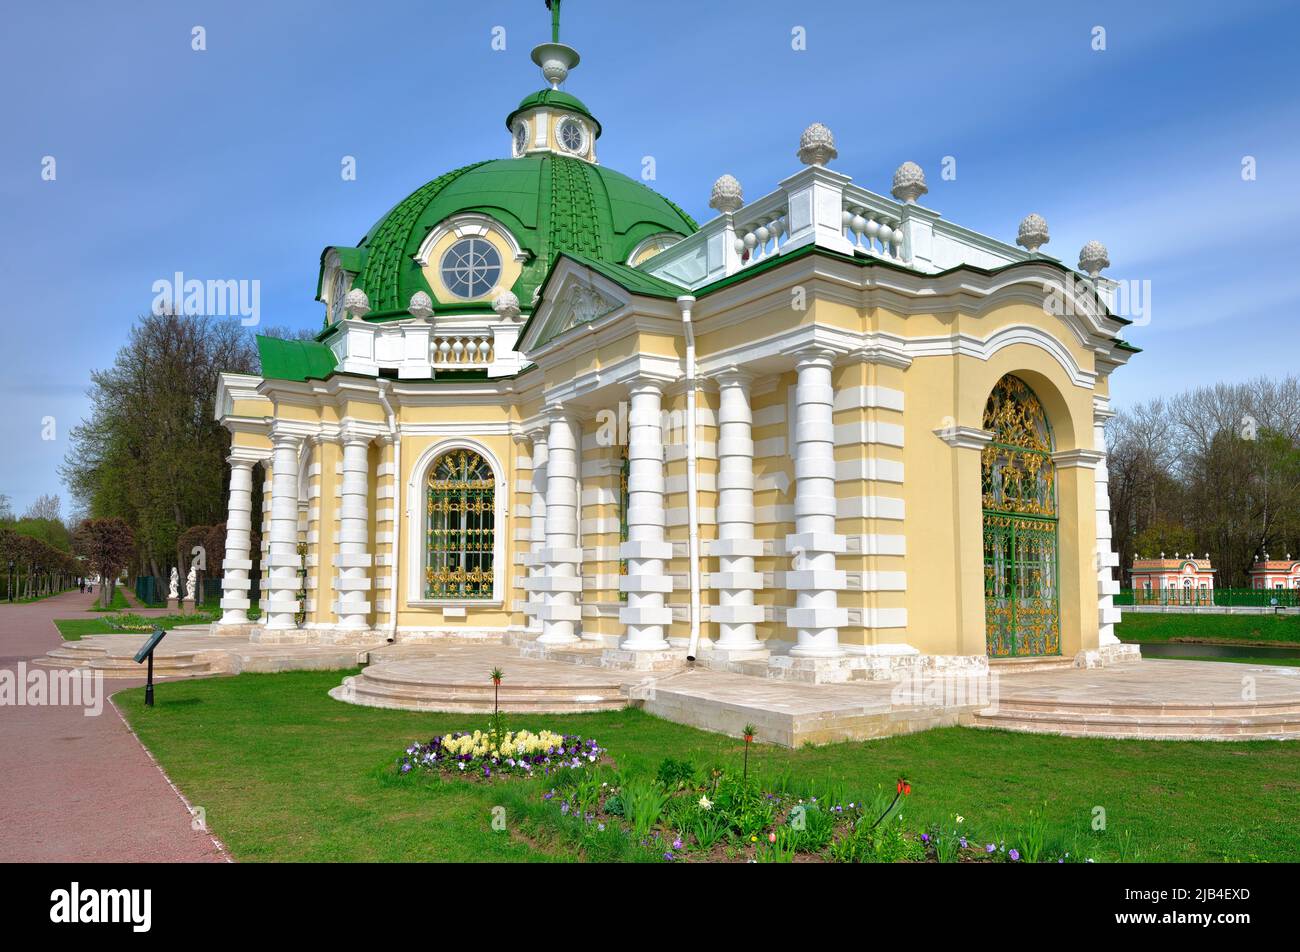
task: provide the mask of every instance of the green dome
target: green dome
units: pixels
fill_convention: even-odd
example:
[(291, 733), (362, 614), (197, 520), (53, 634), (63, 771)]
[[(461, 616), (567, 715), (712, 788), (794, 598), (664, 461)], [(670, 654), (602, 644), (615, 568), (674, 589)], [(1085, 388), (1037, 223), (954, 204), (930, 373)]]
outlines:
[(596, 138), (601, 135), (601, 126), (584, 103), (576, 97), (560, 90), (547, 88), (524, 97), (517, 108), (508, 115), (505, 122), (507, 130), (513, 131), (513, 121), (516, 116), (525, 111), (539, 107), (546, 107), (582, 115), (594, 124)]
[[(355, 248), (334, 248), (345, 268), (358, 274), (352, 286), (367, 292), (373, 318), (405, 314), (412, 294), (420, 290), (433, 297), (435, 310), (461, 311), (485, 306), (438, 300), (413, 257), (430, 231), (449, 218), (465, 212), (489, 216), (509, 231), (529, 256), (513, 289), (524, 309), (529, 310), (535, 288), (543, 281), (559, 251), (569, 251), (606, 261), (624, 264), (635, 247), (649, 236), (668, 232), (686, 236), (697, 230), (695, 222), (678, 206), (635, 180), (613, 170), (574, 158), (547, 153), (473, 164), (440, 176), (420, 188), (389, 211)], [(548, 90), (550, 95), (576, 98)]]

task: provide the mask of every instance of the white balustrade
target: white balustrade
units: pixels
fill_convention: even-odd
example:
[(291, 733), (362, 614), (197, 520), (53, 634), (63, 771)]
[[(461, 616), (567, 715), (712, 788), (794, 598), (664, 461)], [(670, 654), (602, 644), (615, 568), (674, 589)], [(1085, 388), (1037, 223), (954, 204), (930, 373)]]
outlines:
[(844, 236), (854, 243), (855, 249), (899, 261), (904, 261), (904, 236), (900, 222), (876, 211), (855, 203), (846, 203), (842, 215)]
[(431, 362), (435, 368), (483, 368), (492, 363), (494, 357), (493, 336), (487, 332), (480, 333), (450, 334), (434, 334), (431, 346)]

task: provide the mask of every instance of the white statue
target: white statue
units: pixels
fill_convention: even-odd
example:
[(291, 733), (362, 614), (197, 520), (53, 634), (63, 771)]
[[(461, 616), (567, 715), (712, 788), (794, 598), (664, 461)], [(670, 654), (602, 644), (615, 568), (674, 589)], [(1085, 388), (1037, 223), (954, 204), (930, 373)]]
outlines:
[(195, 594), (197, 582), (196, 578), (197, 572), (196, 564), (191, 564), (186, 580), (186, 600), (192, 603), (195, 601)]
[(177, 567), (173, 567), (171, 571), (168, 596), (170, 600), (179, 600), (178, 588), (179, 580)]

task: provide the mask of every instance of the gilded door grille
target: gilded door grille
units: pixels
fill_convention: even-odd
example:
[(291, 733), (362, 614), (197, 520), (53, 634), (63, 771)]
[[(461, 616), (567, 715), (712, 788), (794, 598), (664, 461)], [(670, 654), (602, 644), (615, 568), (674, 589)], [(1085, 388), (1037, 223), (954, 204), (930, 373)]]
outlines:
[(990, 657), (1006, 657), (1060, 654), (1057, 506), (1051, 431), (1039, 399), (1022, 380), (1008, 375), (999, 381), (986, 407), (983, 424), (995, 437), (982, 452), (982, 481), (984, 564), (987, 651)]
[(427, 489), (427, 552), (425, 597), (437, 599), (482, 599), (492, 597), (495, 536), (495, 479), (491, 468), (481, 456), (469, 450), (459, 449), (440, 457), (432, 468)]

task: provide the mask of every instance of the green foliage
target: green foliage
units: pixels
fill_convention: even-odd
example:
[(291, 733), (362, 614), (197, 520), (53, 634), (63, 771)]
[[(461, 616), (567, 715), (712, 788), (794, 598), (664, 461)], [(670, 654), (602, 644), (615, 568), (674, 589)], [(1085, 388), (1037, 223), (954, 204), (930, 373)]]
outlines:
[(696, 778), (696, 769), (693, 763), (687, 760), (676, 760), (672, 758), (664, 758), (660, 763), (656, 772), (655, 778), (665, 789), (674, 790), (680, 790), (694, 785)]
[(1046, 849), (1049, 827), (1046, 820), (1046, 803), (1039, 809), (1030, 811), (1028, 820), (1021, 836), (1019, 849), (1023, 860), (1032, 863), (1036, 863), (1043, 859)]
[(830, 843), (833, 835), (836, 821), (835, 815), (815, 804), (796, 804), (790, 811), (786, 824), (794, 836), (795, 848), (805, 852), (819, 852)]
[(639, 840), (646, 837), (659, 820), (670, 797), (657, 783), (647, 779), (636, 779), (624, 784), (622, 788), (622, 801), (625, 817), (631, 826), (634, 837)]

